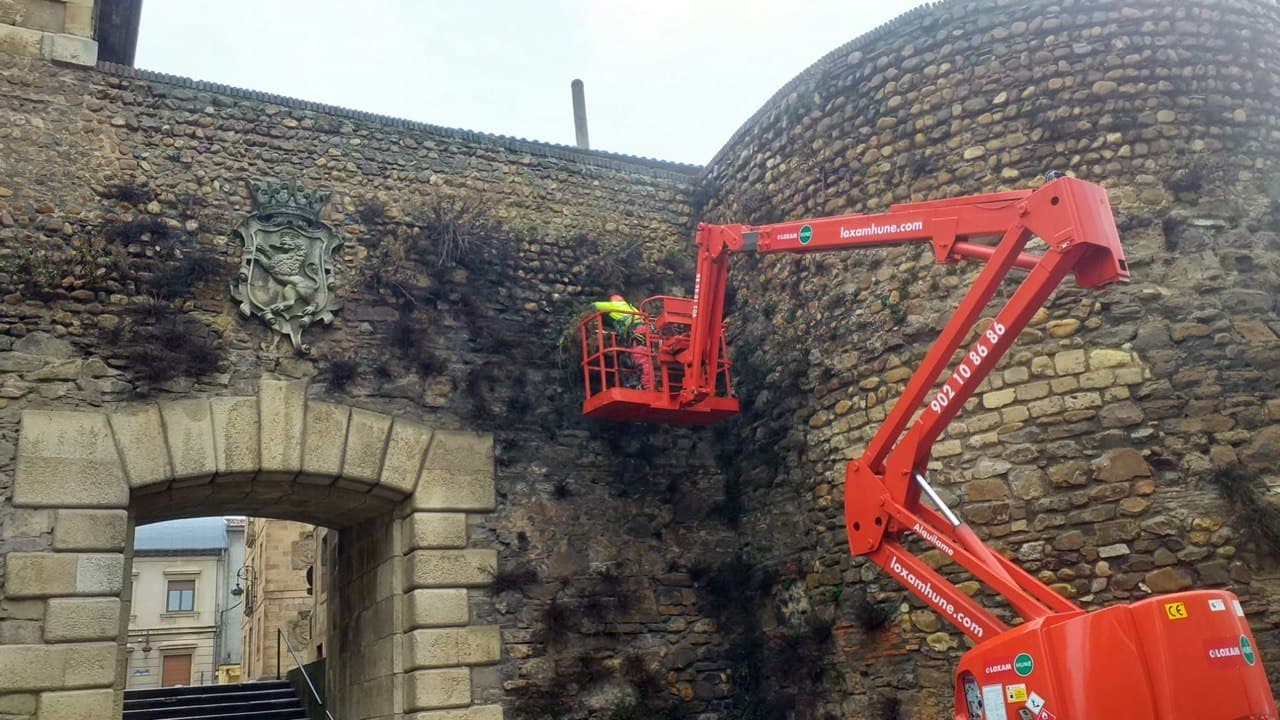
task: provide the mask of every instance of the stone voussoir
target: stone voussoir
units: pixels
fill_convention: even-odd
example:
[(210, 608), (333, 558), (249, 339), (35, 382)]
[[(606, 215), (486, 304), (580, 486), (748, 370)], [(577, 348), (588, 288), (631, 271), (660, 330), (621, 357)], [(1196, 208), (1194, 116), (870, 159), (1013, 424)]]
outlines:
[(210, 407), (217, 474), (221, 479), (250, 478), (259, 468), (261, 463), (260, 448), (260, 413), (257, 397), (227, 397), (210, 399)]
[(209, 480), (217, 472), (212, 415), (208, 400), (203, 398), (166, 402), (159, 404), (175, 482)]
[(433, 435), (413, 497), (412, 507), (417, 510), (493, 511), (496, 500), (494, 486), (494, 452), (492, 435), (457, 431), (436, 431)]
[(286, 381), (264, 378), (259, 382), (260, 464), (261, 476), (277, 479), (288, 479), (297, 475), (302, 466), (302, 456), (305, 436), (306, 394), (307, 383), (303, 381)]

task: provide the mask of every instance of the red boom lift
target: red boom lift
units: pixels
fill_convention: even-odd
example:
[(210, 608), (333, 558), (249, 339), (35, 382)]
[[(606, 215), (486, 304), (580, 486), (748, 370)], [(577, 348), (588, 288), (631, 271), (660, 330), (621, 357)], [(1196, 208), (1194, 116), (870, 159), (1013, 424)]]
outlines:
[[(867, 557), (971, 639), (975, 646), (961, 657), (955, 683), (955, 720), (1277, 720), (1277, 707), (1237, 596), (1222, 590), (1184, 591), (1087, 613), (990, 548), (941, 501), (924, 476), (933, 443), (1067, 274), (1082, 288), (1097, 288), (1129, 277), (1110, 206), (1102, 187), (1060, 176), (1035, 189), (895, 205), (885, 214), (841, 216), (759, 226), (699, 224), (694, 299), (650, 298), (639, 307), (639, 332), (619, 338), (607, 314), (590, 316), (580, 325), (586, 415), (591, 418), (704, 425), (736, 414), (723, 335), (724, 298), (729, 252), (802, 253), (929, 242), (939, 264), (970, 260), (986, 265), (861, 457), (847, 464), (844, 515), (851, 553)], [(1023, 621), (1011, 628), (903, 547), (901, 538), (912, 532), (1000, 594)], [(999, 285), (1015, 267), (1027, 272), (994, 319), (976, 326)], [(646, 389), (634, 381), (637, 362), (649, 362), (656, 373)], [(942, 376), (973, 329), (977, 335), (949, 374)], [(1033, 236), (1047, 246), (1040, 255), (1023, 252)]]

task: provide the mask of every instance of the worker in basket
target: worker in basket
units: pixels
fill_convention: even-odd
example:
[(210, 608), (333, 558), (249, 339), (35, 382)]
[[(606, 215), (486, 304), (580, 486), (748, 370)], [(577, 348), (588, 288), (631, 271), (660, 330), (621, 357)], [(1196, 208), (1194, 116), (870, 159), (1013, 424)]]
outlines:
[(612, 294), (608, 301), (598, 301), (593, 303), (594, 310), (603, 314), (606, 321), (606, 328), (615, 334), (620, 347), (630, 347), (629, 353), (632, 363), (639, 372), (641, 388), (651, 393), (654, 388), (654, 371), (649, 357), (647, 345), (647, 328), (642, 314), (619, 294)]

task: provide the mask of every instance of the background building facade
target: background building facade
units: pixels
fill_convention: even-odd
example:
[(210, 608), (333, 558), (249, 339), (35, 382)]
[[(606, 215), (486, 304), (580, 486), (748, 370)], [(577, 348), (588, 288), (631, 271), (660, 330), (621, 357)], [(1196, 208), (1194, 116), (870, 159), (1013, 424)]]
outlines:
[(234, 668), (239, 662), (238, 617), (229, 614), (233, 557), (242, 557), (242, 520), (217, 517), (180, 520), (142, 526), (136, 531), (130, 602), (127, 687), (134, 689), (168, 686), (212, 684), (219, 681), (219, 669)]

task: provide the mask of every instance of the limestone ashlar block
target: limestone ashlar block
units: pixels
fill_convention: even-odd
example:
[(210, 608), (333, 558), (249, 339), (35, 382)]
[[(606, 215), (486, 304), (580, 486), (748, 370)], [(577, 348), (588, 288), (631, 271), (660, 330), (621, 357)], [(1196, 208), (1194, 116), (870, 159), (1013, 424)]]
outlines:
[(465, 548), (467, 544), (467, 517), (465, 513), (420, 513), (411, 514), (403, 523), (403, 547), (406, 552), (421, 549), (444, 548)]
[(470, 669), (466, 668), (449, 668), (433, 670), (419, 670), (406, 674), (404, 687), (405, 691), (405, 700), (404, 705), (406, 711), (465, 707), (471, 703)]
[[(71, 643), (51, 645), (7, 645), (0, 654), (0, 697), (12, 692), (90, 688), (111, 688), (115, 678), (117, 655), (116, 642), (103, 643)], [(42, 713), (38, 716), (43, 720), (46, 716)]]
[(413, 510), (491, 511), (495, 508), (493, 435), (454, 431), (435, 431), (413, 496)]
[(401, 493), (406, 496), (412, 493), (422, 469), (424, 458), (432, 437), (432, 432), (430, 428), (403, 418), (395, 418), (388, 441), (379, 486)]
[(371, 487), (377, 483), (381, 474), (384, 456), (386, 452), (388, 435), (392, 422), (391, 417), (384, 414), (352, 408), (341, 478), (349, 483), (357, 483), (362, 486)]
[(420, 629), (405, 634), (405, 665), (410, 669), (495, 664), (501, 659), (501, 641), (498, 625)]
[(92, 66), (96, 64), (98, 55), (98, 43), (90, 38), (71, 34), (57, 34), (49, 33), (42, 38), (42, 52), (48, 59), (58, 62), (83, 66)]
[(328, 485), (341, 475), (350, 421), (350, 408), (344, 405), (313, 401), (307, 404), (306, 423), (302, 461), (302, 482)]
[(464, 708), (421, 712), (406, 716), (407, 720), (503, 720), (503, 708), (498, 705), (484, 705)]
[(217, 470), (213, 435), (213, 425), (210, 405), (205, 398), (161, 403), (160, 409), (169, 451), (175, 485), (187, 481), (209, 481)]
[(60, 551), (102, 551), (123, 552), (126, 543), (128, 531), (128, 521), (127, 512), (123, 510), (84, 510), (70, 509), (56, 511), (56, 520), (53, 527), (53, 549)]
[(120, 632), (121, 603), (118, 598), (96, 597), (92, 598), (51, 598), (48, 603), (44, 626), (44, 639), (48, 642), (88, 641), (97, 640), (114, 640)]
[(167, 483), (173, 476), (160, 410), (156, 404), (147, 404), (119, 410), (109, 414), (109, 423), (114, 435), (130, 488)]
[(466, 589), (458, 588), (445, 588), (443, 589), (418, 589), (406, 594), (406, 608), (404, 616), (405, 631), (431, 627), (464, 626), (470, 622), (469, 602)]
[(64, 30), (68, 34), (89, 38), (93, 37), (93, 2), (70, 0), (66, 5), (66, 12)]
[(213, 428), (213, 439), (217, 473), (220, 478), (250, 478), (260, 467), (259, 409), (257, 397), (231, 397), (227, 398), (214, 398), (210, 400), (210, 409)]
[(490, 584), (497, 565), (496, 549), (468, 549), (464, 550), (418, 550), (405, 557), (408, 588), (441, 588), (482, 587)]
[(7, 24), (0, 24), (0, 53), (29, 57), (38, 57), (42, 56), (42, 50), (44, 33), (33, 29)]
[(306, 382), (273, 380), (264, 378), (259, 383), (259, 406), (261, 473), (277, 479), (288, 479), (296, 475), (301, 468), (305, 430), (306, 401)]
[(65, 596), (117, 596), (122, 592), (124, 571), (124, 556), (117, 553), (12, 553), (8, 556), (5, 583), (6, 597), (13, 598)]
[(15, 506), (60, 507), (98, 507), (125, 508), (128, 502), (129, 487), (106, 415), (92, 412), (26, 410), (22, 415), (12, 501)]
[(38, 720), (100, 720), (113, 717), (115, 693), (111, 688), (86, 690), (51, 692), (40, 693)]

